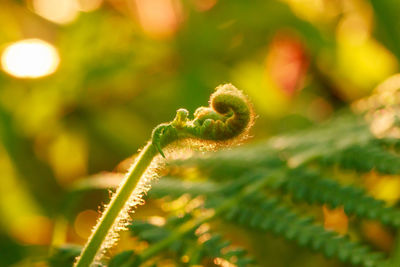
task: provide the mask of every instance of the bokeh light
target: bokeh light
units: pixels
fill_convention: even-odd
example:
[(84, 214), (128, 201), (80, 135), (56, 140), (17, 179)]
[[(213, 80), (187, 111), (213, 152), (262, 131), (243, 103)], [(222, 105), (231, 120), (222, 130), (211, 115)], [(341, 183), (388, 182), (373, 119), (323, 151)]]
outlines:
[(76, 218), (74, 224), (74, 229), (77, 234), (82, 238), (87, 238), (90, 234), (92, 230), (93, 225), (96, 221), (98, 217), (98, 213), (96, 211), (92, 210), (85, 210), (81, 212), (80, 212)]
[(1, 58), (1, 62), (3, 70), (11, 75), (21, 78), (36, 78), (48, 75), (56, 71), (60, 60), (57, 50), (50, 44), (39, 39), (27, 39), (16, 42), (8, 46), (4, 51)]
[(75, 20), (79, 13), (79, 3), (75, 0), (33, 0), (33, 7), (35, 12), (42, 17), (50, 21), (60, 24), (66, 24), (71, 22)]
[(394, 243), (394, 239), (393, 235), (378, 222), (376, 221), (366, 221), (361, 224), (362, 228), (364, 234), (366, 239), (373, 244), (383, 250), (389, 252)]
[(324, 221), (324, 225), (325, 229), (332, 230), (344, 235), (345, 234), (347, 233), (348, 229), (348, 218), (345, 212), (344, 211), (343, 207), (335, 208), (336, 209), (331, 209), (326, 205), (324, 205), (323, 208)]
[(50, 243), (52, 230), (52, 221), (48, 218), (43, 216), (37, 215), (29, 216), (24, 217), (19, 220), (12, 226), (11, 233), (21, 244), (42, 245), (47, 245)]
[(138, 16), (139, 21), (144, 31), (149, 35), (153, 37), (159, 38), (163, 38), (171, 36), (175, 33), (179, 25), (181, 12), (180, 11), (180, 4), (178, 1), (166, 0), (135, 0)]
[(87, 12), (93, 11), (99, 8), (101, 5), (103, 1), (101, 0), (78, 0), (79, 8), (80, 11)]

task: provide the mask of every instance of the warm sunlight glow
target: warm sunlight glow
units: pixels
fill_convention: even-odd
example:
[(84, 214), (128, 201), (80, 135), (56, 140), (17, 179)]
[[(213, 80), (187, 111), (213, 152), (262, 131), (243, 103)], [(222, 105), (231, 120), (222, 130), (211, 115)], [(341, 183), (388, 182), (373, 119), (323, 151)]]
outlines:
[(175, 33), (179, 25), (180, 21), (180, 8), (179, 1), (167, 0), (135, 0), (138, 16), (139, 21), (144, 31), (148, 34), (153, 37), (163, 38), (171, 36)]
[(77, 234), (82, 238), (88, 238), (90, 235), (92, 231), (93, 224), (95, 224), (99, 214), (96, 211), (88, 209), (83, 211), (78, 214), (74, 222), (74, 229)]
[(46, 19), (59, 24), (66, 24), (72, 22), (77, 16), (79, 12), (79, 3), (75, 0), (33, 0), (33, 7), (36, 13)]
[(23, 78), (36, 78), (48, 75), (54, 72), (57, 68), (60, 60), (57, 50), (50, 44), (38, 39), (26, 39), (9, 45), (2, 53), (1, 62), (4, 71), (16, 77)]
[(324, 228), (328, 230), (332, 230), (343, 235), (347, 233), (348, 229), (348, 218), (345, 212), (343, 207), (339, 207), (334, 209), (329, 208), (327, 205), (323, 205), (324, 224)]
[(79, 8), (80, 11), (87, 12), (93, 11), (99, 8), (101, 5), (103, 1), (104, 0), (78, 0)]

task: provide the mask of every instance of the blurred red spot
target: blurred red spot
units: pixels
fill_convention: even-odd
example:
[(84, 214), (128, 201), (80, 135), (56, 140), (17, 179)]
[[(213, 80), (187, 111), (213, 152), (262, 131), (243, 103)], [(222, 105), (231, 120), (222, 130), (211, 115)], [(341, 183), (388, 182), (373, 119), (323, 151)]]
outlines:
[(308, 58), (305, 52), (305, 50), (301, 42), (297, 38), (287, 35), (277, 34), (274, 38), (270, 46), (266, 64), (267, 72), (278, 86), (288, 95), (293, 95), (296, 91), (301, 89), (301, 86), (308, 68)]

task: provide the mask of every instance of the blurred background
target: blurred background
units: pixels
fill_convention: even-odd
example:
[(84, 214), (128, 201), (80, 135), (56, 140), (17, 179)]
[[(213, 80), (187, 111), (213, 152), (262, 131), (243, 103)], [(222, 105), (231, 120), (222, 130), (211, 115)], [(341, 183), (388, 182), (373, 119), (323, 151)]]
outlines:
[[(78, 180), (103, 171), (112, 171), (121, 162), (136, 152), (149, 138), (154, 126), (172, 119), (177, 108), (187, 108), (191, 113), (199, 106), (206, 105), (211, 92), (221, 83), (230, 82), (246, 93), (253, 101), (258, 116), (252, 140), (264, 139), (272, 135), (304, 128), (328, 120), (334, 111), (361, 97), (369, 95), (375, 86), (398, 71), (400, 55), (400, 4), (394, 0), (264, 0), (254, 1), (228, 0), (1, 0), (0, 5), (0, 54), (1, 60), (0, 85), (0, 266), (44, 266), (34, 260), (48, 254), (49, 245), (68, 243), (84, 244), (97, 217), (97, 206), (107, 198), (107, 194), (93, 194), (73, 204), (70, 214), (64, 214), (65, 204), (63, 198), (68, 188)], [(56, 227), (64, 227), (68, 233), (66, 237), (53, 236)], [(55, 223), (61, 216), (66, 223)]]

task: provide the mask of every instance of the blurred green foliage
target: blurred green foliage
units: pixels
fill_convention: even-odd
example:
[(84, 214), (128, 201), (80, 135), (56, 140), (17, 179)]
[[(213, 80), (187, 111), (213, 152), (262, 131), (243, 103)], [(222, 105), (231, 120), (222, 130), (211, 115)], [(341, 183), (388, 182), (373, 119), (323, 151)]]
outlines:
[[(258, 117), (253, 134), (255, 140), (262, 140), (276, 134), (294, 132), (325, 121), (337, 110), (353, 100), (369, 95), (374, 87), (397, 71), (400, 57), (400, 35), (397, 16), (400, 6), (395, 0), (354, 0), (344, 1), (314, 0), (301, 1), (291, 0), (246, 1), (234, 0), (150, 0), (146, 1), (120, 0), (100, 1), (101, 6), (89, 12), (80, 12), (75, 19), (66, 24), (58, 24), (39, 16), (37, 1), (17, 1), (7, 0), (0, 3), (0, 49), (2, 54), (7, 46), (22, 39), (37, 38), (47, 41), (57, 49), (60, 57), (60, 64), (55, 73), (36, 79), (20, 79), (0, 71), (0, 168), (2, 175), (0, 190), (0, 266), (29, 266), (40, 263), (56, 247), (64, 243), (83, 244), (95, 219), (87, 210), (97, 210), (100, 203), (107, 201), (108, 195), (103, 191), (72, 195), (68, 189), (88, 176), (104, 171), (119, 170), (126, 170), (126, 159), (136, 152), (148, 139), (154, 126), (172, 119), (177, 109), (183, 107), (192, 112), (199, 106), (204, 105), (213, 89), (221, 83), (231, 82), (251, 97)], [(336, 262), (329, 262), (274, 237), (262, 238), (253, 233), (242, 234), (233, 228), (228, 235), (241, 244), (258, 242), (255, 255), (263, 255), (258, 249), (266, 247), (273, 259), (273, 266), (291, 266), (297, 261), (300, 266), (341, 266)], [(365, 151), (355, 145), (341, 154), (327, 153), (320, 161), (327, 165), (341, 161), (344, 165)], [(321, 147), (314, 146), (299, 156), (302, 161), (333, 148), (311, 134), (310, 143), (321, 142)], [(137, 215), (142, 218), (160, 213), (162, 204), (149, 202)], [(363, 157), (350, 164), (352, 168), (359, 163), (364, 173), (372, 168), (361, 164), (369, 160)], [(383, 162), (376, 168), (390, 174), (398, 172)], [(344, 135), (349, 128), (337, 129), (336, 136)], [(364, 149), (376, 151), (376, 143)], [(109, 176), (106, 185), (118, 178)], [(278, 245), (265, 244), (266, 239)], [(373, 161), (381, 159), (379, 154)]]

